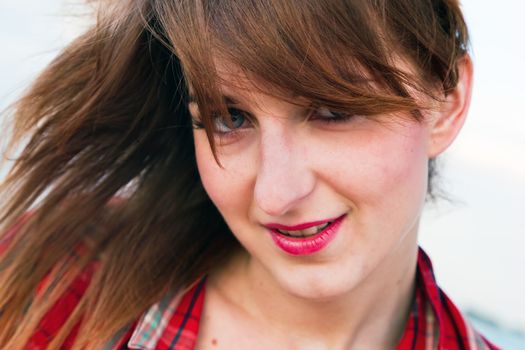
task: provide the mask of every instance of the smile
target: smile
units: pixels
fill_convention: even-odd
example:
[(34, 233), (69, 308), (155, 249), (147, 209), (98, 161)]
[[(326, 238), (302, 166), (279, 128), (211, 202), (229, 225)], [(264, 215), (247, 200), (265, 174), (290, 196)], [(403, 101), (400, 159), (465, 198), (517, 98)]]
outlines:
[(287, 236), (298, 237), (308, 237), (317, 234), (321, 232), (331, 224), (334, 223), (330, 221), (326, 223), (321, 225), (313, 226), (313, 227), (302, 230), (289, 231), (278, 229), (276, 229), (276, 231), (282, 234)]
[(297, 230), (283, 230), (285, 229), (275, 227), (269, 228), (269, 232), (274, 242), (280, 249), (289, 254), (294, 255), (305, 255), (312, 254), (319, 251), (328, 245), (335, 237), (340, 227), (346, 216), (345, 214), (334, 220), (326, 221), (322, 224), (314, 225), (308, 225), (309, 227)]

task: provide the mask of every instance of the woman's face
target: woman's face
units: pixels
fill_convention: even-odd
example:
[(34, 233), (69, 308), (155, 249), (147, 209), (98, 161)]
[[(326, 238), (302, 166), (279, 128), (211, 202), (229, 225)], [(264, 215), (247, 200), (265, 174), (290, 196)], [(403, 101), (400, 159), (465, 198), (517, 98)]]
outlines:
[[(388, 262), (395, 269), (397, 255), (415, 249), (418, 222), (426, 194), (429, 134), (427, 126), (410, 118), (390, 115), (379, 116), (379, 121), (359, 116), (348, 116), (347, 120), (329, 121), (342, 116), (323, 108), (314, 111), (309, 120), (304, 120), (304, 114), (311, 111), (260, 92), (248, 83), (243, 84), (238, 74), (230, 69), (221, 69), (221, 73), (226, 80), (235, 80), (237, 87), (224, 86), (222, 92), (230, 101), (232, 127), (217, 121), (221, 133), (217, 145), (218, 156), (223, 168), (216, 163), (204, 130), (195, 129), (194, 134), (197, 164), (204, 187), (231, 230), (249, 254), (251, 262), (288, 292), (306, 298), (329, 298), (353, 290)], [(298, 238), (290, 237), (276, 231), (276, 224), (294, 226), (315, 222), (332, 222), (336, 218), (340, 218), (315, 236)], [(198, 119), (198, 107), (191, 103), (190, 108), (194, 117)], [(315, 228), (308, 231), (288, 232), (295, 235), (311, 234)], [(291, 231), (302, 227), (289, 227)]]

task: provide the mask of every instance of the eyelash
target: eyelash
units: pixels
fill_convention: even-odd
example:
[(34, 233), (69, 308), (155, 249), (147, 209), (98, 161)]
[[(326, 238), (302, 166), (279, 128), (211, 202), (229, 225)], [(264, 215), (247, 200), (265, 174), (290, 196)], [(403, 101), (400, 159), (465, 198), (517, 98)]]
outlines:
[[(195, 129), (202, 129), (204, 128), (204, 124), (200, 121), (192, 118), (192, 122), (194, 130)], [(232, 115), (231, 111), (236, 111), (249, 121), (249, 117), (244, 116), (248, 113), (236, 108), (228, 108), (229, 113), (230, 111), (230, 116)], [(233, 129), (233, 130), (226, 132), (215, 132), (221, 135), (229, 135), (237, 132), (238, 129)], [(219, 117), (216, 117), (215, 120), (219, 120)]]
[[(344, 123), (349, 121), (356, 116), (352, 114), (348, 114), (333, 112), (325, 108), (319, 108), (314, 110), (308, 117), (307, 120), (320, 121), (326, 124)], [(228, 138), (236, 136), (241, 128), (236, 129), (232, 129), (231, 131), (223, 132), (216, 132), (222, 137), (226, 137)], [(238, 114), (242, 115), (245, 119), (249, 121), (250, 119), (245, 111), (235, 108), (228, 108), (228, 111), (234, 111)], [(200, 121), (193, 119), (193, 128), (198, 129), (204, 129), (204, 124)], [(336, 117), (319, 117), (320, 114), (319, 111), (324, 109)]]
[[(312, 114), (310, 114), (308, 120), (319, 120), (323, 122), (328, 124), (331, 123), (341, 123), (346, 122), (354, 118), (355, 118), (356, 115), (348, 113), (341, 113), (330, 111), (329, 109), (322, 107), (323, 108), (318, 108), (314, 110)], [(324, 110), (323, 109), (335, 116), (333, 117), (319, 117), (320, 115), (320, 110)], [(313, 116), (317, 116), (317, 117), (313, 119), (310, 116)]]
[[(238, 129), (234, 129), (232, 130), (227, 132), (223, 132), (217, 131), (216, 132), (220, 137), (225, 138), (223, 137), (229, 138), (234, 137), (238, 134), (239, 130)], [(201, 121), (194, 119), (192, 119), (193, 127), (195, 129), (204, 129), (204, 125)], [(231, 111), (235, 111), (239, 114), (243, 115), (245, 119), (249, 120), (249, 117), (245, 116), (247, 113), (239, 109), (235, 108), (227, 108), (231, 116)], [(215, 120), (219, 120), (218, 116)]]

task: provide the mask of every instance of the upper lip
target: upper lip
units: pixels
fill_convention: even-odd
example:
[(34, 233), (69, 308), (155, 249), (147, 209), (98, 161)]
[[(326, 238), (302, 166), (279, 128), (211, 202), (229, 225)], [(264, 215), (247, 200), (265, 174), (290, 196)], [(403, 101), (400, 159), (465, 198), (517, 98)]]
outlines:
[(264, 224), (265, 227), (269, 229), (276, 229), (288, 231), (295, 231), (308, 229), (308, 228), (316, 226), (325, 224), (328, 222), (332, 222), (340, 218), (341, 216), (338, 217), (322, 220), (303, 223), (296, 225), (291, 226), (278, 223), (270, 223)]

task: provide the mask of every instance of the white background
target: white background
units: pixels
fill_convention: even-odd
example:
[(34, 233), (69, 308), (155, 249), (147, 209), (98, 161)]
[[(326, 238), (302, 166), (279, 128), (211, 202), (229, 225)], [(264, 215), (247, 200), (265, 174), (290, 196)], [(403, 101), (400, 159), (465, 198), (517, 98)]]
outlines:
[[(442, 186), (454, 199), (453, 203), (441, 202), (425, 211), (421, 229), (421, 243), (433, 260), (439, 282), (455, 302), (465, 309), (472, 309), (504, 325), (525, 331), (525, 222), (525, 114), (523, 104), (525, 100), (525, 27), (524, 23), (525, 3), (517, 0), (464, 0), (463, 7), (471, 31), (475, 71), (475, 86), (469, 119), (457, 141), (442, 159)], [(80, 33), (88, 18), (76, 15), (86, 11), (77, 3), (58, 0), (2, 0), (0, 4), (0, 109), (4, 108), (18, 96), (31, 80), (54, 56), (62, 46)], [(0, 139), (5, 136), (6, 130), (0, 130)], [(0, 168), (0, 179), (6, 173)]]

